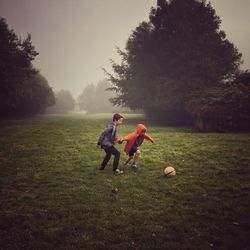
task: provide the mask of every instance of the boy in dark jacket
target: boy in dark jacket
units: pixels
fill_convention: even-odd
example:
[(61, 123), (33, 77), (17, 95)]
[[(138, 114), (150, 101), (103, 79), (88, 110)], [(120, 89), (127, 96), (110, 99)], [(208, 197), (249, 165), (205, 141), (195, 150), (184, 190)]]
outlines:
[(109, 124), (100, 136), (98, 141), (97, 146), (103, 148), (106, 154), (100, 167), (99, 170), (102, 171), (104, 170), (111, 157), (111, 155), (114, 155), (113, 168), (114, 173), (117, 174), (123, 174), (123, 171), (119, 170), (118, 168), (120, 156), (120, 152), (114, 147), (115, 142), (118, 138), (117, 127), (121, 125), (123, 121), (123, 116), (120, 116), (122, 115), (116, 113), (113, 117), (113, 122)]

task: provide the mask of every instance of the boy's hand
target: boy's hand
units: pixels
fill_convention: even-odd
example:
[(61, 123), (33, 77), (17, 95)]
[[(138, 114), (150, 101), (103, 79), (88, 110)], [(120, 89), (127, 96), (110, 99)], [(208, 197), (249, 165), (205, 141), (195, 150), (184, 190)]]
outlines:
[(122, 144), (123, 140), (119, 139), (114, 140), (115, 143)]

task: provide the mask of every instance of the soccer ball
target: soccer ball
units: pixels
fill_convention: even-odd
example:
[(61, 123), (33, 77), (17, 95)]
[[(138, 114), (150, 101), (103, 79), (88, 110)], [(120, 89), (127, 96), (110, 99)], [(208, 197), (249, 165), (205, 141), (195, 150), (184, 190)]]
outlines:
[(164, 170), (164, 175), (167, 177), (172, 177), (176, 175), (176, 172), (174, 168), (170, 166), (167, 166)]

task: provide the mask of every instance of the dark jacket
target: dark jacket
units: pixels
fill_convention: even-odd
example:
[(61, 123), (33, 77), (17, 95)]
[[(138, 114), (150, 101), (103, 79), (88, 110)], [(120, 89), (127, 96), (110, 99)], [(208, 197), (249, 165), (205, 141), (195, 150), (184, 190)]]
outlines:
[(117, 130), (115, 124), (113, 122), (107, 125), (107, 126), (100, 136), (97, 144), (104, 148), (110, 147), (114, 145), (114, 141), (119, 138), (118, 137)]

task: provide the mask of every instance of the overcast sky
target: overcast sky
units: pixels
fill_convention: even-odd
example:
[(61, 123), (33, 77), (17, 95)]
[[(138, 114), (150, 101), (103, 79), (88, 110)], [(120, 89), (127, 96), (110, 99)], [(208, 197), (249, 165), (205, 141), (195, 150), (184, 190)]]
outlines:
[[(128, 38), (134, 28), (142, 21), (148, 21), (150, 8), (156, 4), (156, 0), (0, 0), (0, 15), (6, 19), (10, 28), (14, 30), (17, 35), (24, 39), (27, 33), (31, 33), (33, 45), (40, 54), (35, 59), (34, 64), (47, 79), (55, 91), (62, 89), (68, 89), (76, 98), (88, 83), (96, 83), (105, 77), (101, 67), (103, 67), (110, 71), (110, 64), (109, 59), (113, 59), (118, 62), (120, 59), (116, 52), (116, 46), (123, 49)], [(244, 64), (242, 65), (242, 69), (250, 69), (250, 0), (211, 0), (212, 5), (215, 9), (217, 14), (222, 20), (221, 29), (225, 31), (228, 39), (235, 44), (235, 45), (243, 55)]]

